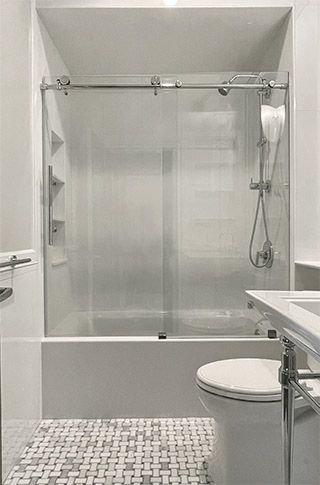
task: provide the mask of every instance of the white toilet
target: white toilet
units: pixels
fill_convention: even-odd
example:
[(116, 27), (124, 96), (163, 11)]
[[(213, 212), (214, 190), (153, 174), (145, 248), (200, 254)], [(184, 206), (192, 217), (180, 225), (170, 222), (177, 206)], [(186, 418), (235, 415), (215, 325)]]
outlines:
[[(209, 475), (215, 485), (278, 485), (282, 484), (281, 471), (281, 390), (278, 378), (279, 361), (263, 359), (230, 359), (206, 364), (197, 370), (197, 382), (200, 400), (208, 412), (215, 419), (215, 429), (213, 450), (207, 461)], [(319, 417), (302, 398), (297, 397), (296, 402), (295, 424), (294, 485), (319, 485)], [(319, 397), (320, 395), (319, 382), (308, 380), (308, 390), (312, 386)], [(309, 359), (310, 368), (315, 361)]]

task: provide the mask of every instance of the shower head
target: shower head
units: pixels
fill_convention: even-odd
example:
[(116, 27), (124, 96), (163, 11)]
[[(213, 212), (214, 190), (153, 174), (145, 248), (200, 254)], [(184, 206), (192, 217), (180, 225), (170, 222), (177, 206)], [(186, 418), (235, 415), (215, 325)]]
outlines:
[[(236, 79), (241, 78), (247, 78), (245, 79), (255, 78), (259, 80), (261, 84), (263, 84), (263, 80), (261, 76), (260, 75), (250, 74), (237, 74), (239, 75), (235, 75), (232, 77), (227, 81), (223, 81), (222, 84), (224, 84), (227, 86), (232, 84)], [(226, 96), (227, 96), (230, 90), (230, 88), (226, 87), (222, 88), (219, 88), (218, 91), (221, 95)]]

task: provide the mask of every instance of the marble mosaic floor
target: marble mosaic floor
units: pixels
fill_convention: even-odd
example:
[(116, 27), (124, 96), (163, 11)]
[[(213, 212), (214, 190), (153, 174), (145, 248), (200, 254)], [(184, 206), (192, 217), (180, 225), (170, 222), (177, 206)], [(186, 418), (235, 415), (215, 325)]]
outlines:
[(42, 421), (35, 434), (6, 480), (5, 485), (59, 484), (63, 485), (82, 484), (86, 485), (101, 484), (192, 484), (196, 483), (209, 484), (204, 457), (210, 453), (213, 440), (213, 424), (211, 418), (176, 418), (174, 419), (114, 419), (92, 420), (46, 420)]

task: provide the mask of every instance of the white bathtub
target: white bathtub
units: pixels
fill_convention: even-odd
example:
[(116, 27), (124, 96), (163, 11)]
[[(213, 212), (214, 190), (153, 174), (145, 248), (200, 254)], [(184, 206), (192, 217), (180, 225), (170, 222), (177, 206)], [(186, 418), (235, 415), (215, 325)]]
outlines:
[[(108, 337), (67, 337), (63, 338), (45, 338), (42, 345), (43, 418), (100, 418), (123, 417), (168, 417), (203, 416), (205, 412), (199, 401), (195, 384), (196, 369), (205, 363), (216, 360), (240, 357), (255, 357), (279, 359), (281, 351), (279, 341), (259, 337), (243, 338), (171, 339), (159, 340), (155, 337)], [(305, 361), (301, 356), (299, 366), (304, 367)]]

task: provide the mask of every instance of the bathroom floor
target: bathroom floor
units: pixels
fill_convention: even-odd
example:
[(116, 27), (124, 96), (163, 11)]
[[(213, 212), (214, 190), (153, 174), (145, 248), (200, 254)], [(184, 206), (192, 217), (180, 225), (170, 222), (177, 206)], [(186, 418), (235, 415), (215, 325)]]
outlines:
[(213, 421), (209, 418), (177, 418), (173, 419), (130, 419), (46, 420), (42, 421), (35, 434), (6, 480), (4, 485), (87, 484), (191, 484), (196, 483), (209, 484), (204, 459), (210, 453), (214, 439)]

